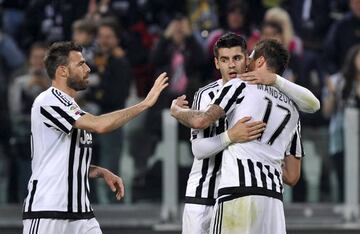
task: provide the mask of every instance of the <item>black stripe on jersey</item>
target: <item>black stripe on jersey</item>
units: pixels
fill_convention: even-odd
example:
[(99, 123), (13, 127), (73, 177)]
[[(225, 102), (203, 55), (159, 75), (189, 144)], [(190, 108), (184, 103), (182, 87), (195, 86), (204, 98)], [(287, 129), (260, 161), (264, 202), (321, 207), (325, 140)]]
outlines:
[(34, 224), (34, 218), (33, 220), (32, 218), (31, 223), (29, 231), (29, 234), (32, 234), (32, 232)]
[[(82, 194), (82, 175), (81, 177), (82, 162), (84, 154), (84, 147), (81, 147), (80, 150), (79, 159), (79, 163), (77, 171), (77, 206), (78, 206), (77, 210), (78, 212), (82, 212), (82, 204), (81, 200)], [(83, 131), (84, 130), (81, 130), (81, 134)]]
[(211, 206), (215, 205), (216, 201), (214, 198), (209, 198), (193, 197), (185, 196), (184, 203), (195, 204)]
[(223, 151), (217, 154), (216, 154), (215, 158), (215, 162), (213, 170), (211, 176), (209, 180), (208, 197), (209, 198), (214, 198), (215, 185), (216, 181), (216, 176), (218, 171), (219, 171), (221, 164), (223, 155)]
[(205, 158), (207, 159), (203, 159), (202, 170), (202, 175), (199, 181), (199, 184), (196, 189), (195, 197), (201, 197), (203, 185), (204, 181), (205, 181), (208, 168), (209, 164), (209, 158)]
[(236, 104), (239, 104), (243, 101), (244, 97), (243, 97), (236, 99)]
[(231, 86), (227, 86), (223, 88), (220, 95), (214, 102), (215, 105), (219, 105), (222, 101), (223, 99), (231, 88)]
[(252, 187), (256, 187), (257, 185), (257, 181), (255, 175), (255, 171), (253, 162), (249, 159), (247, 160), (248, 164), (248, 167), (250, 172), (251, 178), (251, 185)]
[(219, 83), (218, 85), (217, 81), (214, 82), (209, 84), (204, 87), (199, 89), (197, 93), (198, 93), (198, 97), (196, 105), (196, 110), (199, 110), (200, 109), (200, 105), (202, 94), (206, 91), (211, 88), (213, 88), (217, 86), (219, 86)]
[(238, 97), (242, 92), (245, 87), (246, 87), (245, 83), (241, 83), (241, 84), (236, 90), (233, 95), (230, 99), (228, 103), (227, 104), (224, 109), (225, 113), (227, 113), (230, 108), (231, 107), (233, 103), (237, 101)]
[(268, 190), (264, 188), (260, 187), (225, 187), (227, 188), (223, 188), (219, 189), (218, 197), (219, 196), (230, 195), (223, 198), (220, 198), (218, 202), (222, 202), (245, 196), (250, 196), (254, 195), (265, 196), (274, 198), (278, 199), (282, 201), (283, 197), (282, 193), (277, 192), (272, 190)]
[(73, 125), (75, 123), (75, 119), (69, 115), (63, 110), (60, 107), (56, 106), (51, 106), (52, 110), (53, 109), (62, 117), (70, 124)]
[(218, 135), (222, 133), (227, 129), (226, 120), (225, 118), (220, 118), (218, 121), (219, 124), (218, 125), (216, 128), (216, 135)]
[(72, 212), (56, 211), (37, 211), (33, 212), (24, 212), (22, 218), (25, 219), (34, 219), (38, 218), (45, 219), (72, 219), (76, 220), (85, 219), (90, 219), (95, 217), (93, 211), (81, 213)]
[(222, 228), (223, 213), (223, 203), (221, 203), (219, 204), (220, 208), (220, 217), (219, 230), (219, 234), (221, 234)]
[(245, 172), (244, 167), (240, 159), (237, 159), (238, 168), (239, 180), (239, 185), (240, 187), (244, 187), (246, 186), (245, 179)]
[(276, 191), (276, 184), (274, 179), (274, 175), (270, 172), (270, 167), (269, 165), (265, 165), (265, 169), (266, 168), (268, 172), (268, 176), (271, 180), (272, 182), (272, 186), (271, 190)]
[(34, 233), (37, 234), (39, 233), (38, 229), (39, 230), (40, 219), (37, 219), (37, 221), (36, 228)]
[(282, 191), (283, 187), (280, 177), (280, 174), (276, 169), (275, 172), (274, 172), (278, 180), (280, 187), (280, 191)]
[(54, 96), (62, 103), (66, 106), (68, 106), (72, 105), (72, 102), (65, 97), (61, 92), (55, 89), (52, 89), (51, 91)]
[(295, 131), (295, 133), (292, 140), (290, 150), (290, 154), (295, 156), (296, 154), (297, 137), (297, 134)]
[(68, 212), (73, 212), (73, 206), (72, 208), (73, 202), (73, 171), (74, 161), (76, 146), (78, 131), (78, 129), (74, 129), (72, 133), (70, 149), (69, 156), (68, 175)]
[(42, 107), (40, 107), (40, 113), (45, 117), (55, 124), (57, 127), (67, 134), (70, 132), (70, 129), (67, 129), (60, 121), (55, 118)]
[(264, 172), (263, 171), (263, 164), (261, 162), (257, 162), (256, 164), (260, 171), (261, 179), (262, 183), (264, 188), (267, 188), (266, 176)]
[[(84, 177), (84, 181), (85, 195), (85, 201), (90, 200), (89, 199), (89, 195), (88, 180), (88, 171), (89, 169), (87, 165), (88, 165), (90, 157), (91, 149), (88, 149), (87, 152), (85, 162), (86, 169)], [(90, 207), (88, 207), (85, 202), (85, 212), (86, 212), (90, 211)], [(88, 205), (90, 206), (90, 204)]]
[(32, 184), (32, 188), (29, 201), (28, 211), (31, 212), (32, 208), (32, 205), (36, 190), (37, 186), (38, 180), (33, 180)]
[(211, 100), (212, 99), (216, 96), (215, 95), (214, 92), (209, 92), (208, 94)]

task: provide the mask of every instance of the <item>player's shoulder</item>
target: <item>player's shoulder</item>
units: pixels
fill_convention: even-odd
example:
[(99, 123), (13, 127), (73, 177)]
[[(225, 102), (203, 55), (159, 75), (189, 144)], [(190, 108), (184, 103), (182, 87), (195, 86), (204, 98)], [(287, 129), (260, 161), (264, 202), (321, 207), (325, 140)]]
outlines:
[(51, 87), (49, 88), (38, 95), (34, 102), (34, 106), (52, 106), (68, 107), (72, 105), (73, 105), (73, 100), (66, 94), (58, 89), (54, 88), (55, 87)]
[(222, 80), (220, 79), (215, 81), (214, 81), (200, 88), (199, 88), (197, 92), (200, 93), (208, 92), (218, 89), (220, 89), (222, 85)]

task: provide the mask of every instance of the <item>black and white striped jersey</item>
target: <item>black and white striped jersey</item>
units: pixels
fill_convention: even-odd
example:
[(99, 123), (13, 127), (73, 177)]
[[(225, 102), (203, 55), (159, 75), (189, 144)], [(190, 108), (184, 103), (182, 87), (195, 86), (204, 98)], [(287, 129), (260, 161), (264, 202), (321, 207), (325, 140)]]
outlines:
[(292, 154), (299, 158), (303, 156), (300, 133), (299, 113), (296, 106), (291, 99), (274, 87), (262, 85), (254, 85), (248, 84), (238, 79), (233, 79), (226, 83), (222, 89), (217, 94), (211, 103), (221, 106), (226, 114), (230, 129), (237, 121), (246, 116), (251, 116), (253, 120), (262, 120), (267, 124), (265, 130), (260, 138), (256, 140), (244, 143), (231, 144), (223, 153), (220, 182), (219, 187), (219, 196), (237, 194), (238, 196), (253, 195), (263, 195), (272, 197), (282, 199), (283, 186), (281, 164), (285, 154)]
[[(219, 179), (220, 167), (222, 159), (222, 151), (206, 159), (199, 160), (194, 157), (194, 159), (187, 183), (185, 203), (201, 204), (206, 205), (214, 205), (217, 197), (217, 190)], [(198, 110), (204, 110), (209, 104), (223, 85), (223, 81), (220, 79), (201, 88), (196, 92), (193, 103), (192, 108)], [(223, 132), (227, 129), (227, 124), (224, 118), (218, 121), (207, 128), (203, 130), (195, 129), (191, 129), (191, 141), (197, 140), (203, 138), (207, 138), (215, 136)]]
[(65, 93), (53, 87), (51, 87), (39, 95), (34, 101), (31, 112), (32, 150), (32, 174), (28, 186), (28, 194), (24, 202), (23, 211), (23, 219), (45, 218), (62, 219), (86, 219), (94, 217), (93, 211), (89, 201), (89, 184), (88, 180), (89, 170), (92, 153), (92, 134), (84, 130), (73, 128), (73, 125), (78, 118), (85, 114), (76, 103), (74, 99)]

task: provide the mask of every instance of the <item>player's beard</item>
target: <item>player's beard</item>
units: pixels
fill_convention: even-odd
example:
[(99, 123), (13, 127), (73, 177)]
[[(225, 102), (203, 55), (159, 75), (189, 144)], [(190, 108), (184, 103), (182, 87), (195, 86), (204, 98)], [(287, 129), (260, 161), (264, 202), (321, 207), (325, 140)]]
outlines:
[(67, 85), (68, 87), (77, 91), (85, 90), (86, 89), (88, 85), (86, 80), (77, 76), (69, 76), (67, 80)]

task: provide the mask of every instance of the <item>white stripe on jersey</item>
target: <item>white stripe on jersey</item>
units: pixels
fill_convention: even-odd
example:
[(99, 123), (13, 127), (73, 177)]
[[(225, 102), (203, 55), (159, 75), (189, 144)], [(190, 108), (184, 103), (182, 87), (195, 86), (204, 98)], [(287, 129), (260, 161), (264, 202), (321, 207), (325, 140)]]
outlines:
[(73, 125), (77, 119), (81, 117), (84, 113), (71, 97), (61, 91), (51, 87), (36, 98), (33, 105), (31, 114), (32, 144), (33, 157), (32, 158), (32, 175), (29, 182), (28, 188), (29, 192), (24, 204), (23, 219), (43, 218), (66, 219), (86, 219), (94, 217), (89, 200), (89, 186), (88, 177), (92, 151), (92, 135), (88, 131), (73, 128)]
[(281, 162), (285, 154), (293, 154), (297, 157), (302, 157), (302, 148), (300, 135), (299, 114), (295, 105), (287, 96), (275, 88), (262, 85), (253, 85), (247, 84), (239, 79), (232, 79), (226, 83), (222, 89), (217, 94), (211, 103), (218, 105), (225, 111), (230, 128), (235, 125), (237, 121), (246, 116), (251, 116), (254, 121), (261, 120), (267, 123), (266, 129), (260, 139), (240, 144), (231, 144), (224, 152), (219, 189), (219, 195), (229, 195), (233, 194), (244, 195), (263, 195), (272, 197), (282, 199), (283, 184), (282, 179)]
[[(219, 171), (222, 159), (222, 151), (215, 156), (202, 160), (194, 159), (194, 160), (187, 184), (185, 203), (189, 203), (209, 205), (213, 205), (217, 196), (217, 191)], [(207, 107), (222, 85), (222, 80), (218, 80), (199, 89), (195, 94), (192, 108), (198, 110), (203, 110)], [(227, 124), (225, 119), (221, 119), (208, 128), (203, 130), (191, 129), (191, 140), (210, 137), (217, 135), (223, 132), (227, 129)]]

